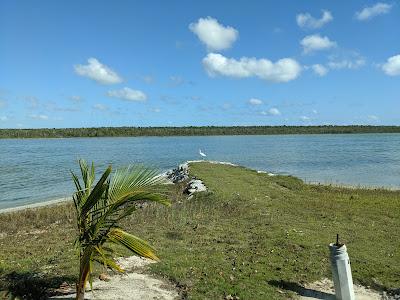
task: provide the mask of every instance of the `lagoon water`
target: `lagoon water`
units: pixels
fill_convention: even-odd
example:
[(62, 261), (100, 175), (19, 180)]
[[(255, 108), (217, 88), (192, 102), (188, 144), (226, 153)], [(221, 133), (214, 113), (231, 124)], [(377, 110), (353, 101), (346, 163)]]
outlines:
[(255, 169), (280, 174), (289, 174), (297, 176), (308, 182), (376, 187), (400, 188), (400, 134), (351, 134), (347, 135), (294, 135), (248, 136), (166, 137), (78, 138), (64, 139), (8, 139), (0, 140), (0, 209), (40, 202), (70, 196), (74, 190), (69, 170), (78, 171), (77, 158), (84, 158), (95, 162), (100, 171), (108, 164), (113, 164), (113, 168), (130, 164), (144, 164), (159, 168), (162, 171), (172, 168), (184, 161), (202, 159), (198, 153), (199, 149), (206, 153), (208, 160), (227, 161)]

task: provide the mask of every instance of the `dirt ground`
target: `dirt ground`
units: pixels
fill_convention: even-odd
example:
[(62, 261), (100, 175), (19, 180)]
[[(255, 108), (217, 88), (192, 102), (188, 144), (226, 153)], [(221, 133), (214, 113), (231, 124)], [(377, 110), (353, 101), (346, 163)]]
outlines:
[[(95, 280), (93, 283), (93, 291), (87, 291), (85, 294), (85, 299), (108, 300), (126, 299), (139, 300), (170, 300), (179, 299), (179, 294), (175, 287), (169, 283), (153, 277), (151, 275), (144, 273), (146, 266), (153, 262), (153, 261), (135, 256), (130, 257), (119, 260), (119, 264), (127, 271), (126, 274), (119, 274), (107, 277), (107, 281), (101, 280)], [(65, 295), (49, 298), (52, 299), (75, 299), (75, 293), (66, 293)]]

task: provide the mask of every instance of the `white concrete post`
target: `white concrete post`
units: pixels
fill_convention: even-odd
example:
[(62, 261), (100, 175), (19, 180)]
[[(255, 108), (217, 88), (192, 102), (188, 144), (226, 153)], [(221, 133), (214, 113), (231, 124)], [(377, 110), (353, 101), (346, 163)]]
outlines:
[(351, 270), (349, 257), (347, 253), (347, 249), (345, 245), (339, 245), (332, 243), (329, 246), (330, 252), (330, 256), (332, 271), (333, 278), (335, 290), (336, 299), (341, 300), (355, 300)]

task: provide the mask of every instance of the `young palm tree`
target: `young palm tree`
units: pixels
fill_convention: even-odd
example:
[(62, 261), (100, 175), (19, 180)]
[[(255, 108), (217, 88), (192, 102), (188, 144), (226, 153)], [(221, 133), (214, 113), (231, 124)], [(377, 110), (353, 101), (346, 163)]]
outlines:
[(80, 269), (76, 299), (84, 299), (85, 288), (87, 281), (91, 282), (92, 262), (98, 262), (109, 268), (122, 272), (125, 272), (116, 262), (113, 257), (113, 249), (106, 245), (110, 243), (121, 244), (139, 256), (146, 257), (154, 260), (158, 259), (153, 250), (144, 240), (122, 230), (118, 225), (120, 220), (130, 215), (136, 210), (138, 202), (153, 201), (168, 205), (170, 204), (162, 194), (158, 192), (165, 179), (157, 175), (157, 171), (142, 167), (129, 167), (119, 170), (111, 177), (111, 166), (109, 166), (95, 185), (95, 170), (93, 162), (90, 168), (84, 160), (79, 160), (82, 181), (72, 172), (72, 176), (77, 190), (74, 194), (73, 198), (77, 214), (77, 222), (79, 234), (75, 242), (79, 249)]

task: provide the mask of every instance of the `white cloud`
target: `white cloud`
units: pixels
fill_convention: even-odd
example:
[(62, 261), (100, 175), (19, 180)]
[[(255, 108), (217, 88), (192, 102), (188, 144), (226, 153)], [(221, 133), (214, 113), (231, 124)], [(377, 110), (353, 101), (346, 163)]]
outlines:
[(272, 115), (279, 115), (282, 113), (276, 108), (272, 108), (267, 111)]
[(374, 121), (379, 121), (379, 117), (375, 115), (369, 115), (368, 118), (369, 120)]
[(0, 116), (0, 121), (7, 121), (10, 119), (6, 116)]
[(324, 66), (320, 64), (315, 64), (311, 66), (311, 67), (315, 74), (316, 74), (321, 77), (325, 76), (328, 72), (329, 70)]
[(122, 78), (114, 71), (105, 65), (101, 63), (95, 58), (88, 58), (88, 65), (75, 65), (74, 68), (76, 73), (81, 76), (87, 77), (96, 81), (102, 84), (114, 84), (122, 82)]
[(248, 100), (248, 102), (250, 105), (254, 105), (254, 106), (258, 105), (262, 105), (263, 103), (263, 101), (259, 99), (255, 98), (252, 98)]
[(355, 51), (342, 51), (342, 52), (334, 55), (330, 55), (329, 57), (329, 61), (326, 66), (330, 69), (334, 70), (345, 69), (353, 69), (351, 70), (357, 69), (364, 66), (366, 62), (365, 58)]
[(283, 58), (274, 63), (267, 59), (260, 59), (243, 57), (238, 60), (231, 58), (224, 57), (223, 55), (215, 53), (209, 53), (203, 60), (203, 65), (210, 76), (220, 75), (230, 77), (240, 78), (257, 77), (268, 81), (279, 82), (287, 82), (295, 79), (301, 74), (301, 66), (296, 60), (289, 58)]
[(334, 69), (357, 69), (365, 65), (365, 59), (363, 58), (358, 58), (354, 60), (348, 59), (339, 60), (335, 60), (328, 62), (328, 64), (329, 68)]
[(301, 116), (300, 119), (304, 122), (308, 122), (312, 119), (310, 117), (306, 116)]
[(319, 20), (313, 17), (308, 13), (302, 13), (297, 15), (296, 17), (296, 21), (299, 27), (304, 28), (315, 29), (320, 28), (324, 25), (332, 21), (333, 19), (332, 15), (329, 11), (325, 10), (322, 11), (322, 16)]
[(97, 103), (98, 104), (94, 104), (93, 107), (93, 109), (101, 111), (105, 111), (108, 110), (108, 107), (105, 105)]
[(398, 55), (396, 55), (389, 58), (388, 59), (386, 63), (382, 65), (382, 69), (384, 72), (386, 74), (390, 76), (396, 76), (400, 75), (400, 54)]
[(315, 35), (310, 35), (303, 38), (300, 43), (303, 48), (303, 52), (305, 53), (309, 53), (314, 51), (327, 50), (333, 48), (337, 46), (336, 42), (332, 41), (327, 37), (326, 36), (322, 37), (318, 34), (313, 34)]
[(264, 115), (276, 116), (281, 114), (281, 112), (276, 108), (270, 108), (270, 109), (266, 111), (262, 111), (261, 114)]
[(318, 111), (314, 109), (312, 111), (313, 114), (318, 114)]
[(233, 43), (237, 40), (239, 34), (237, 30), (232, 27), (228, 26), (224, 26), (219, 23), (216, 19), (209, 17), (205, 18), (201, 18), (195, 23), (191, 23), (188, 28), (194, 33), (195, 33), (202, 43), (203, 43), (207, 46), (208, 50), (223, 50), (231, 47)]
[(358, 12), (356, 12), (355, 16), (358, 20), (363, 21), (369, 20), (370, 19), (376, 16), (389, 13), (393, 5), (388, 4), (386, 3), (379, 2), (374, 5), (369, 7), (365, 7), (365, 8)]
[(29, 115), (30, 118), (36, 120), (47, 120), (50, 118), (46, 115), (42, 114), (33, 114)]
[(110, 97), (117, 98), (123, 100), (139, 102), (143, 102), (147, 100), (147, 97), (145, 93), (139, 90), (134, 90), (127, 87), (123, 87), (125, 88), (118, 90), (114, 90), (108, 91), (107, 95)]

